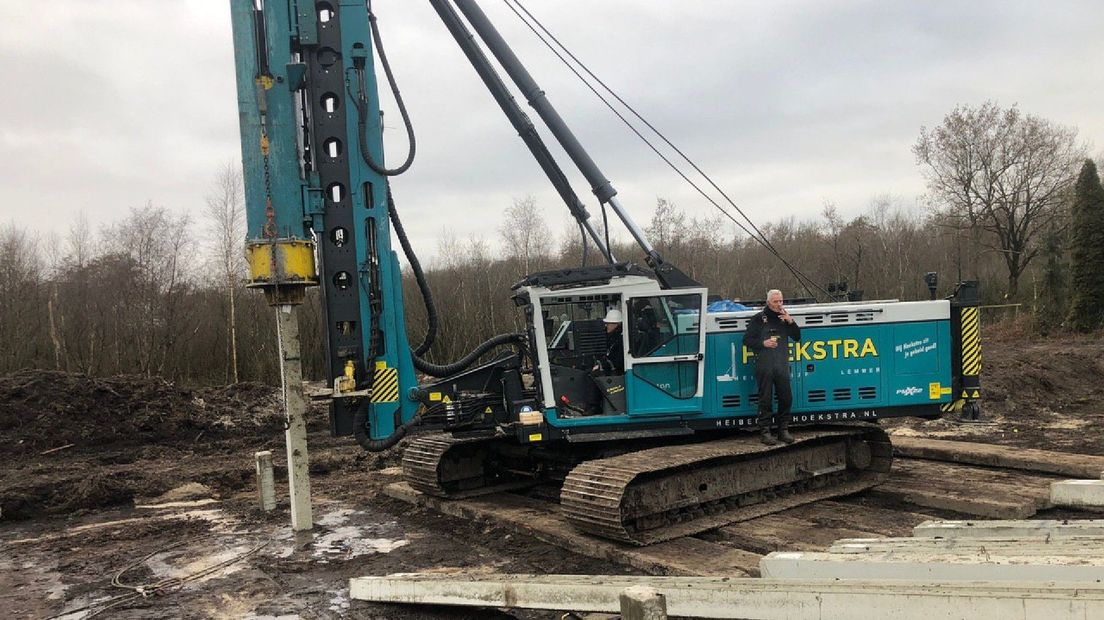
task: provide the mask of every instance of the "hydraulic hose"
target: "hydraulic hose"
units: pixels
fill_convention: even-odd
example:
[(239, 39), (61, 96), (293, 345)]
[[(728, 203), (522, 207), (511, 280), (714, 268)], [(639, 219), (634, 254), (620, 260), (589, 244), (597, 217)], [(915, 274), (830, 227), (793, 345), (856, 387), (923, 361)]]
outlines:
[(390, 187), (388, 185), (388, 208), (389, 216), (406, 257), (409, 261), (424, 302), (427, 314), (427, 333), (422, 343), (411, 351), (413, 363), (416, 369), (434, 377), (442, 377), (457, 373), (469, 367), (481, 356), (491, 349), (505, 344), (525, 342), (525, 334), (515, 333), (500, 334), (480, 344), (469, 354), (454, 363), (441, 365), (430, 362), (420, 357), (428, 350), (435, 340), (438, 327), (438, 318), (435, 303), (423, 270), (401, 223)]
[(376, 440), (370, 438), (369, 433), (368, 407), (362, 405), (354, 415), (353, 424), (353, 432), (354, 438), (363, 449), (370, 452), (380, 452), (389, 449), (398, 443), (407, 433), (409, 428), (419, 423), (420, 419), (416, 416), (406, 423), (401, 425), (389, 436), (383, 439)]
[(471, 352), (463, 358), (453, 363), (444, 365), (434, 364), (416, 356), (412, 357), (415, 368), (429, 375), (436, 377), (445, 377), (459, 372), (469, 367), (480, 357), (488, 351), (496, 347), (512, 343), (524, 343), (526, 339), (525, 333), (508, 333), (495, 336), (480, 344)]
[(359, 96), (349, 97), (357, 109), (358, 123), (358, 140), (362, 157), (366, 164), (377, 173), (384, 176), (396, 176), (406, 171), (414, 161), (416, 149), (416, 140), (413, 126), (385, 53), (376, 18), (369, 8), (369, 20), (374, 44), (406, 129), (409, 147), (407, 159), (398, 168), (388, 169), (373, 159), (367, 147), (366, 133), (367, 121), (367, 96), (364, 75), (365, 68), (363, 59), (355, 59), (354, 63), (359, 79)]
[(387, 190), (388, 210), (389, 216), (404, 253), (410, 265), (423, 299), (427, 315), (427, 331), (422, 343), (411, 351), (415, 359), (424, 354), (431, 347), (435, 340), (438, 327), (438, 317), (434, 301), (422, 268), (418, 259), (410, 243), (400, 220), (393, 198), (389, 184)]
[[(457, 373), (467, 368), (486, 352), (496, 347), (511, 343), (524, 343), (526, 339), (525, 333), (509, 333), (496, 336), (482, 343), (466, 356), (453, 364), (439, 365), (428, 362), (413, 355), (414, 366), (418, 369), (432, 376), (441, 377)], [(357, 409), (353, 419), (353, 437), (363, 449), (370, 452), (381, 452), (391, 448), (404, 438), (410, 429), (420, 423), (420, 416), (416, 416), (407, 422), (398, 426), (391, 435), (383, 439), (372, 439), (369, 434), (369, 407), (363, 405)]]

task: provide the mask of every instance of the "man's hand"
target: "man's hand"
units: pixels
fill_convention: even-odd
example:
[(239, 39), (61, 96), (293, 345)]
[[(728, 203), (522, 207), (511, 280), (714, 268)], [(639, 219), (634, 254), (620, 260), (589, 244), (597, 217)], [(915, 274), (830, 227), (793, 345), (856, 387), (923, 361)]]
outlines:
[(765, 340), (762, 343), (765, 348), (771, 348), (769, 349), (777, 348), (778, 344), (777, 340), (773, 338), (769, 338)]
[(779, 316), (782, 321), (789, 324), (793, 324), (794, 320), (787, 310), (783, 310)]

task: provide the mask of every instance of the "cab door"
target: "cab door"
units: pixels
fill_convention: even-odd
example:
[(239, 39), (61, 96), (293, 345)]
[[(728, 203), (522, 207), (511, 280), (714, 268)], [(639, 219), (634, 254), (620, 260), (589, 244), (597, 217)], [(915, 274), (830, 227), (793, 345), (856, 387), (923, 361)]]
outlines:
[(701, 326), (705, 311), (706, 289), (681, 289), (676, 291), (626, 297), (624, 301), (626, 382), (629, 415), (637, 416), (673, 414), (701, 414), (703, 405), (705, 329)]

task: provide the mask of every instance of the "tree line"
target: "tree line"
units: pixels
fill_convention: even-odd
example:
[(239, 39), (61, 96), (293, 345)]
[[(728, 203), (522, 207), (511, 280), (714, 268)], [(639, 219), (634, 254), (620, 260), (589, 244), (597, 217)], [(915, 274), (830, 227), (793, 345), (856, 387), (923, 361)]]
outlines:
[[(782, 288), (789, 298), (841, 299), (858, 293), (865, 299), (927, 299), (926, 272), (940, 273), (939, 296), (948, 295), (959, 279), (980, 280), (983, 304), (1019, 304), (1034, 317), (1038, 330), (1069, 329), (1092, 331), (1104, 323), (1104, 196), (1097, 170), (1070, 129), (988, 103), (977, 108), (957, 107), (938, 128), (923, 129), (913, 151), (928, 180), (927, 204), (920, 207), (889, 195), (873, 197), (858, 216), (844, 217), (836, 204), (824, 203), (817, 218), (774, 220), (759, 227), (768, 245), (739, 231), (725, 215), (694, 216), (660, 197), (644, 230), (661, 255), (724, 299), (761, 300), (769, 288)], [(95, 375), (133, 374), (162, 377), (189, 384), (222, 384), (242, 380), (279, 381), (274, 316), (261, 294), (244, 288), (244, 211), (240, 172), (232, 165), (217, 172), (199, 221), (149, 203), (131, 209), (125, 219), (94, 231), (82, 217), (70, 226), (61, 244), (44, 247), (28, 232), (10, 224), (0, 227), (0, 373), (26, 368), (58, 369)], [(426, 273), (439, 314), (439, 338), (426, 357), (435, 363), (455, 360), (492, 335), (524, 329), (522, 315), (510, 301), (511, 287), (526, 273), (579, 265), (585, 257), (581, 235), (574, 227), (557, 236), (550, 231), (544, 207), (525, 197), (505, 208), (493, 240), (442, 235)], [(304, 375), (325, 380), (322, 325), (317, 289), (311, 289), (301, 312)], [(427, 323), (414, 277), (404, 271), (405, 310), (411, 342), (420, 342)], [(642, 263), (642, 252), (632, 242), (611, 238), (615, 257)], [(594, 265), (601, 257), (591, 246), (585, 258)]]

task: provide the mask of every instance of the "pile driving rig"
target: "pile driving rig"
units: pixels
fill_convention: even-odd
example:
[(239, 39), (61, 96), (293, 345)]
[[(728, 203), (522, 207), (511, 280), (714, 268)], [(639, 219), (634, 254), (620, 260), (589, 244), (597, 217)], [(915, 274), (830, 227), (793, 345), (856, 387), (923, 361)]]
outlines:
[[(980, 371), (976, 283), (962, 283), (950, 299), (913, 302), (842, 302), (791, 307), (804, 337), (790, 348), (794, 402), (795, 445), (769, 448), (741, 429), (753, 428), (758, 403), (750, 353), (741, 340), (753, 311), (707, 312), (708, 290), (662, 259), (618, 202), (616, 192), (473, 0), (429, 0), (606, 264), (526, 275), (514, 288), (513, 300), (526, 319), (526, 333), (497, 336), (455, 364), (439, 365), (422, 360), (435, 332), (435, 312), (416, 258), (409, 247), (389, 191), (388, 178), (408, 168), (414, 153), (413, 133), (379, 39), (375, 18), (366, 3), (330, 0), (232, 0), (252, 284), (281, 302), (301, 300), (303, 287), (320, 284), (332, 388), (331, 431), (353, 436), (365, 450), (385, 450), (415, 431), (403, 455), (403, 470), (411, 486), (437, 496), (460, 497), (551, 480), (560, 485), (563, 512), (579, 529), (616, 540), (644, 545), (875, 485), (887, 475), (893, 453), (887, 435), (869, 421), (898, 416), (937, 417), (952, 410), (976, 414)], [(586, 178), (599, 201), (617, 215), (644, 252), (647, 267), (616, 261), (566, 177), (474, 36), (473, 30)], [(385, 168), (375, 65), (380, 62), (403, 113), (411, 149), (404, 164)], [(392, 249), (392, 231), (404, 248), (427, 303), (431, 334), (413, 351), (407, 337), (398, 257)], [(595, 360), (607, 351), (604, 318), (610, 309), (620, 310), (624, 371), (596, 375)], [(473, 367), (486, 352), (510, 344), (518, 350)]]

